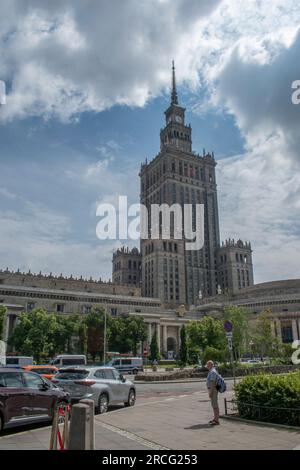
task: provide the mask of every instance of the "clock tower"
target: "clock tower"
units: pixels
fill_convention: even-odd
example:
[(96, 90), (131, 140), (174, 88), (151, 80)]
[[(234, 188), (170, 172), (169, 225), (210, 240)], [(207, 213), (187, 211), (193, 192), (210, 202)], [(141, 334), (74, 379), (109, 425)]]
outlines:
[(161, 150), (163, 150), (167, 147), (174, 147), (181, 151), (190, 152), (192, 151), (191, 131), (191, 126), (185, 126), (185, 108), (179, 106), (176, 87), (175, 68), (173, 60), (172, 69), (172, 85), (171, 102), (169, 108), (165, 111), (166, 121), (166, 126), (162, 129), (160, 134), (161, 146)]

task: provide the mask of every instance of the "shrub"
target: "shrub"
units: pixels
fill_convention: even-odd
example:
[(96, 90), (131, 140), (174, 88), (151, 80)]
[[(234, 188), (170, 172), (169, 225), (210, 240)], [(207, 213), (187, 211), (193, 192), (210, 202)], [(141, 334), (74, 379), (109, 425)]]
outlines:
[(224, 361), (226, 354), (226, 352), (222, 350), (220, 350), (210, 346), (207, 346), (201, 356), (202, 364), (205, 365), (209, 359), (215, 362), (220, 362)]
[(300, 372), (295, 373), (290, 373), (286, 375), (271, 375), (261, 374), (254, 376), (249, 376), (244, 378), (236, 385), (235, 390), (239, 414), (243, 418), (264, 421), (281, 424), (286, 424), (300, 426)]

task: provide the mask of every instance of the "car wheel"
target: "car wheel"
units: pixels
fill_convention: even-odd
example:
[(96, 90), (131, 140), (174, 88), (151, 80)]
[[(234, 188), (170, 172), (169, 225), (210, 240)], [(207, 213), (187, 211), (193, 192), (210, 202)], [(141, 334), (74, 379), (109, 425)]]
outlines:
[(101, 394), (99, 398), (98, 406), (97, 409), (97, 413), (99, 414), (103, 414), (107, 412), (108, 410), (108, 405), (109, 403), (107, 394)]
[(136, 399), (136, 394), (134, 389), (131, 389), (129, 392), (128, 398), (127, 402), (124, 403), (126, 407), (130, 407), (134, 406)]

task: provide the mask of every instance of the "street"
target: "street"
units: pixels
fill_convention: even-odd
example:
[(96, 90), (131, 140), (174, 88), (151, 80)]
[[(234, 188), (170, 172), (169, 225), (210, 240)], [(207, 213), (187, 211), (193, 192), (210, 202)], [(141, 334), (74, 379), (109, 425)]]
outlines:
[[(133, 408), (115, 407), (105, 414), (96, 416), (95, 420), (96, 440), (96, 448), (101, 450), (108, 449), (112, 450), (117, 449), (127, 450), (150, 449), (160, 450), (169, 449), (199, 450), (212, 449), (295, 449), (300, 443), (300, 432), (291, 430), (239, 422), (223, 419), (219, 427), (211, 427), (207, 424), (211, 417), (211, 409), (204, 382), (137, 384), (138, 396), (136, 404)], [(49, 449), (50, 427), (46, 426), (24, 431), (25, 428), (7, 432), (0, 440), (0, 449)], [(221, 413), (224, 413), (223, 396), (231, 397), (230, 391), (220, 397), (220, 403)]]

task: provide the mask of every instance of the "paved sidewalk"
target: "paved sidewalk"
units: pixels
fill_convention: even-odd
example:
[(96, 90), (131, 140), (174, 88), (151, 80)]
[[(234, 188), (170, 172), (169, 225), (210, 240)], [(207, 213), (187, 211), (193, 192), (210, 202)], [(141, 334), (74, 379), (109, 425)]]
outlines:
[[(150, 449), (194, 450), (217, 449), (264, 449), (277, 450), (294, 449), (300, 445), (300, 431), (283, 429), (226, 420), (222, 420), (221, 426), (211, 427), (207, 424), (211, 416), (210, 404), (206, 392), (200, 391), (187, 395), (167, 397), (155, 397), (142, 401), (138, 401), (134, 408), (120, 408), (95, 418), (96, 442), (96, 449), (113, 450), (117, 449), (126, 450)], [(27, 432), (0, 437), (0, 450), (7, 449), (15, 450), (22, 449), (48, 449), (50, 437), (50, 428), (46, 427)]]

